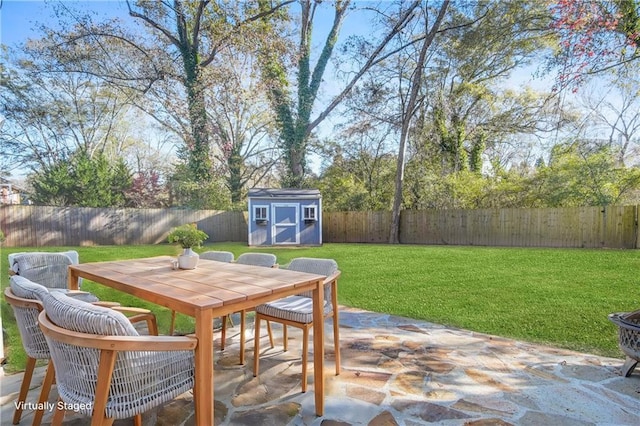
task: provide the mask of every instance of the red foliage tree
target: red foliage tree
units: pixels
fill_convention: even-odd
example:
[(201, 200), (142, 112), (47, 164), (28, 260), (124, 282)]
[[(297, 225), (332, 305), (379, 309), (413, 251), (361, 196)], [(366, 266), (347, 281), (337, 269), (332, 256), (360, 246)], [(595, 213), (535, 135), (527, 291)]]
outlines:
[(573, 86), (574, 92), (587, 76), (621, 66), (640, 57), (639, 45), (640, 39), (640, 0), (560, 0), (549, 4), (552, 17), (551, 29), (557, 34), (559, 45), (552, 62), (559, 70), (556, 90)]
[(158, 172), (151, 170), (141, 171), (134, 174), (132, 181), (132, 185), (126, 195), (127, 199), (127, 205), (131, 207), (142, 208), (151, 208), (166, 207), (167, 203), (167, 191), (161, 180)]

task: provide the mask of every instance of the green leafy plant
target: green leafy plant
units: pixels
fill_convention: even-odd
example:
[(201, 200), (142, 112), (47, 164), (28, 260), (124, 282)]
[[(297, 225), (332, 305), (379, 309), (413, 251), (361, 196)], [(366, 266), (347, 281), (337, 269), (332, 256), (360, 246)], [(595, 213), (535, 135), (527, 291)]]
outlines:
[(4, 242), (6, 238), (4, 233), (1, 229), (0, 231), (0, 244)]
[(203, 241), (210, 237), (206, 233), (200, 230), (193, 224), (187, 224), (174, 228), (168, 235), (168, 243), (176, 243), (180, 244), (182, 248), (187, 248), (200, 247)]

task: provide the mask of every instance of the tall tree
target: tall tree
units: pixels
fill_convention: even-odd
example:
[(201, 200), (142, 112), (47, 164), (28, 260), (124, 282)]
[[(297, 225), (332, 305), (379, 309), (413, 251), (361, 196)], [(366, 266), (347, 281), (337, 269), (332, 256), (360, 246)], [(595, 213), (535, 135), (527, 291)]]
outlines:
[[(231, 202), (236, 208), (244, 207), (247, 187), (265, 185), (265, 180), (274, 174), (274, 166), (280, 157), (277, 147), (277, 128), (266, 97), (266, 91), (258, 75), (257, 64), (248, 46), (238, 45), (220, 52), (225, 59), (223, 64), (215, 69), (220, 75), (220, 84), (206, 89), (210, 101), (207, 109), (212, 128), (212, 156), (217, 159), (221, 174), (225, 177), (226, 185), (230, 193)], [(246, 45), (250, 45), (250, 40), (246, 40)]]
[(630, 203), (634, 204), (638, 202), (638, 191), (640, 187), (640, 170), (636, 168), (625, 168), (617, 165), (616, 156), (608, 147), (594, 147), (585, 141), (573, 140), (554, 146), (548, 166), (540, 167), (536, 175), (531, 180), (529, 187), (532, 194), (532, 198), (537, 200), (537, 206), (560, 207), (587, 206), (601, 206)]
[(379, 132), (366, 126), (355, 128), (348, 128), (343, 132), (337, 135), (341, 143), (322, 141), (322, 155), (327, 161), (314, 185), (321, 190), (323, 197), (323, 209), (337, 211), (352, 211), (389, 210), (393, 197), (393, 180), (395, 168), (395, 155), (386, 147), (388, 134)]
[[(264, 19), (293, 0), (271, 3), (258, 12), (253, 3), (243, 3), (203, 0), (188, 2), (178, 0), (148, 1), (140, 0), (135, 2), (127, 0), (129, 15), (141, 23), (148, 32), (138, 29), (126, 27), (119, 21), (95, 22), (87, 15), (77, 15), (64, 5), (66, 16), (71, 15), (76, 23), (70, 28), (64, 27), (60, 30), (49, 30), (50, 47), (64, 70), (90, 72), (118, 86), (132, 88), (148, 93), (160, 86), (162, 94), (163, 81), (177, 82), (181, 90), (176, 93), (185, 103), (184, 110), (188, 119), (186, 130), (182, 135), (185, 139), (185, 152), (190, 178), (196, 182), (208, 182), (212, 179), (211, 140), (211, 127), (207, 120), (205, 90), (211, 82), (207, 80), (206, 69), (216, 61), (219, 50), (249, 29), (251, 23), (259, 19)], [(165, 106), (170, 108), (174, 98), (156, 99)]]
[(438, 146), (444, 172), (453, 173), (463, 170), (481, 171), (483, 153), (512, 134), (550, 131), (555, 128), (555, 121), (545, 110), (553, 99), (549, 94), (538, 94), (526, 88), (517, 91), (505, 89), (509, 78), (515, 70), (529, 63), (549, 43), (547, 27), (550, 18), (543, 4), (535, 3), (494, 1), (478, 3), (468, 7), (452, 7), (447, 27), (453, 27), (442, 34), (428, 71), (427, 101), (422, 105), (425, 110), (422, 116), (429, 122), (421, 126), (426, 132), (419, 136), (427, 142)]
[[(351, 6), (351, 0), (336, 0), (333, 4), (334, 11), (333, 20), (315, 65), (311, 65), (311, 50), (313, 43), (313, 31), (318, 7), (322, 4), (322, 0), (300, 0), (301, 7), (298, 40), (295, 54), (296, 62), (296, 75), (287, 74), (286, 58), (282, 50), (273, 49), (273, 45), (265, 44), (261, 53), (263, 79), (269, 84), (270, 99), (280, 130), (280, 138), (281, 148), (286, 165), (285, 176), (281, 177), (283, 186), (294, 187), (301, 187), (305, 185), (306, 161), (309, 141), (312, 133), (342, 101), (366, 72), (389, 55), (385, 50), (389, 44), (413, 18), (413, 13), (420, 1), (415, 1), (408, 5), (400, 4), (401, 10), (393, 20), (393, 24), (376, 45), (370, 48), (370, 54), (352, 74), (353, 76), (340, 91), (316, 117), (312, 119), (311, 114), (317, 106), (318, 93), (323, 83), (328, 64), (339, 36), (342, 25)], [(270, 3), (266, 0), (261, 0), (261, 8), (266, 9)], [(275, 30), (270, 22), (263, 22), (264, 28)]]
[(101, 207), (121, 207), (125, 205), (126, 199), (126, 192), (131, 184), (131, 177), (128, 169), (122, 160), (111, 162), (101, 153), (91, 156), (85, 149), (80, 149), (70, 157), (45, 168), (29, 178), (34, 190), (32, 199), (36, 204), (62, 206)]
[(618, 166), (637, 165), (640, 159), (638, 150), (640, 141), (640, 80), (637, 75), (635, 67), (629, 66), (620, 67), (607, 76), (609, 81), (603, 85), (603, 78), (599, 78), (600, 85), (588, 85), (592, 90), (583, 96), (583, 104), (587, 109), (587, 114), (584, 119), (584, 129), (578, 129), (582, 133), (597, 133), (600, 129), (604, 134), (603, 143), (617, 158)]
[(424, 32), (418, 50), (418, 55), (411, 67), (409, 72), (412, 76), (407, 88), (408, 96), (406, 103), (401, 104), (402, 122), (400, 137), (396, 170), (394, 200), (392, 211), (392, 220), (389, 241), (391, 243), (399, 243), (400, 208), (402, 203), (402, 199), (404, 178), (406, 149), (412, 120), (417, 109), (419, 99), (418, 95), (423, 82), (424, 67), (427, 60), (427, 53), (433, 42), (444, 18), (449, 4), (449, 0), (444, 0), (437, 10), (436, 18), (431, 22), (429, 18), (430, 14), (427, 7), (422, 9), (422, 20), (424, 27)]
[(37, 41), (22, 47), (21, 56), (8, 49), (2, 59), (0, 85), (0, 112), (6, 121), (0, 129), (0, 153), (14, 164), (26, 169), (37, 170), (52, 166), (62, 160), (68, 159), (76, 150), (83, 150), (90, 156), (103, 153), (110, 159), (116, 159), (123, 151), (122, 141), (129, 137), (123, 124), (131, 113), (130, 98), (126, 93), (115, 91), (99, 79), (85, 74), (50, 74), (48, 64), (41, 59), (42, 47)]

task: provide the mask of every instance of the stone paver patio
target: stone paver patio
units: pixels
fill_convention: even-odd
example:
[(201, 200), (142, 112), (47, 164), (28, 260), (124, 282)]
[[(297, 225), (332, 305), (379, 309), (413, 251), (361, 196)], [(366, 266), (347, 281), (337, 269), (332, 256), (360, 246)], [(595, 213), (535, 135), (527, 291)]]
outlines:
[[(325, 416), (315, 417), (312, 382), (306, 395), (300, 392), (300, 334), (291, 329), (289, 351), (284, 354), (278, 340), (274, 349), (265, 350), (261, 358), (259, 378), (253, 378), (252, 328), (247, 331), (247, 366), (238, 366), (238, 327), (228, 330), (228, 345), (224, 352), (216, 352), (215, 402), (216, 425), (399, 425), (412, 426), (433, 424), (454, 425), (640, 425), (640, 370), (627, 379), (619, 375), (623, 359), (606, 358), (520, 342), (446, 327), (426, 322), (345, 308), (341, 312), (342, 374), (335, 376), (331, 338), (327, 336), (325, 373), (326, 383)], [(144, 417), (146, 425), (194, 425), (192, 395), (188, 393)], [(10, 425), (21, 375), (1, 377), (0, 424)], [(36, 403), (43, 372), (41, 367), (35, 375), (28, 402)], [(87, 419), (68, 413), (64, 425), (87, 425)], [(31, 424), (33, 413), (25, 409), (21, 424)], [(281, 339), (281, 331), (274, 325), (275, 337)], [(51, 413), (47, 413), (43, 424), (50, 424)], [(114, 423), (120, 425), (132, 424), (130, 419)], [(50, 400), (53, 404), (57, 394), (53, 388)], [(268, 347), (265, 331), (263, 347)], [(214, 336), (219, 346), (219, 332)]]

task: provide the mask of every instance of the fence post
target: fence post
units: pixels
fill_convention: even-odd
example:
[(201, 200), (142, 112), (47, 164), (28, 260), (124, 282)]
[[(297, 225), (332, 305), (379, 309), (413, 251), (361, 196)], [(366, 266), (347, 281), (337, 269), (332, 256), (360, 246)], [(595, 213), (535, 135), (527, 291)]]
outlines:
[(640, 232), (638, 232), (638, 205), (636, 204), (633, 208), (633, 230), (635, 238), (635, 244), (633, 248), (636, 249), (640, 246), (640, 241), (638, 241), (640, 238)]

